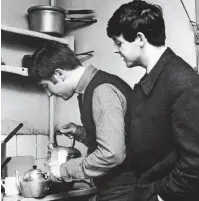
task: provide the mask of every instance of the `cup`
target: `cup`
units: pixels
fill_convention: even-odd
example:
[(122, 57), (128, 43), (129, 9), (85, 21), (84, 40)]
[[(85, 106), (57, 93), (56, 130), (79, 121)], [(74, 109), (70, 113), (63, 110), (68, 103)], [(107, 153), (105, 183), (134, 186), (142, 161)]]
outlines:
[(1, 181), (2, 186), (5, 188), (5, 194), (8, 196), (15, 196), (19, 194), (19, 192), (20, 194), (19, 189), (16, 183), (16, 177), (7, 177)]

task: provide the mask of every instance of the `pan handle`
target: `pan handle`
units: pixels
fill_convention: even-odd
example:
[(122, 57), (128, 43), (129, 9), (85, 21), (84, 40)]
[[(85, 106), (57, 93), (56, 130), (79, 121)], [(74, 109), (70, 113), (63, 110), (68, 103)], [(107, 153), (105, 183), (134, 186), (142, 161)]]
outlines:
[(95, 23), (98, 21), (96, 19), (84, 18), (67, 18), (64, 20), (74, 22), (84, 22)]
[(65, 10), (65, 14), (70, 14), (68, 15), (73, 14), (92, 14), (96, 12), (93, 10), (87, 9), (83, 9), (81, 10)]
[(85, 53), (80, 53), (76, 54), (76, 56), (87, 55), (88, 56), (92, 56), (94, 52), (93, 49), (92, 51), (84, 52)]
[(1, 165), (1, 170), (6, 166), (11, 159), (11, 157), (7, 157), (3, 162)]
[(8, 136), (4, 139), (4, 143), (7, 143), (18, 131), (23, 125), (23, 123), (20, 123)]

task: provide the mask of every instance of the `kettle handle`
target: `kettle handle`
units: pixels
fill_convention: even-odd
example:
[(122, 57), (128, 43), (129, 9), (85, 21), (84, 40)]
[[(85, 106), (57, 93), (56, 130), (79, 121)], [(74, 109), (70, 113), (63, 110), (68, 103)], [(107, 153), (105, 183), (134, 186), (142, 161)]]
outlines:
[(74, 148), (76, 140), (74, 136), (72, 139), (73, 140), (72, 143), (72, 148)]
[(1, 179), (1, 184), (5, 189), (5, 179), (4, 179), (2, 181)]
[(57, 139), (58, 132), (56, 131), (54, 134), (54, 146), (57, 147), (58, 146)]
[[(57, 147), (58, 147), (57, 139), (57, 135), (60, 135), (61, 133), (59, 129), (56, 129), (56, 130), (54, 134), (54, 146)], [(76, 140), (74, 135), (73, 137), (72, 135), (72, 141), (73, 139), (72, 144), (72, 146), (70, 147), (74, 148)]]

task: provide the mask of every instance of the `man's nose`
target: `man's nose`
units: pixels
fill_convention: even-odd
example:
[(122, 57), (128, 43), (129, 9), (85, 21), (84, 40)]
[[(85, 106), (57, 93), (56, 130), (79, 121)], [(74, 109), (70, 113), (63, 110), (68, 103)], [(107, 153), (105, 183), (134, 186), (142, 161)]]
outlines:
[(116, 53), (120, 53), (118, 46), (115, 44), (114, 47), (113, 52)]

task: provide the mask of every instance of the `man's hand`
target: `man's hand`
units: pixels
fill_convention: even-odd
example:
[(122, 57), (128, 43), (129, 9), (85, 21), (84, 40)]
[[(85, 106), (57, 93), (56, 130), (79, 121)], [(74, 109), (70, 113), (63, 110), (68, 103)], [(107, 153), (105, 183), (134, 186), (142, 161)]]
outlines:
[(65, 125), (59, 130), (61, 134), (63, 134), (68, 137), (70, 138), (74, 138), (78, 139), (82, 133), (84, 131), (80, 128), (82, 128), (82, 126), (79, 126), (71, 122), (71, 123)]
[(62, 177), (61, 176), (60, 172), (60, 168), (61, 164), (56, 164), (49, 167), (49, 173), (54, 174), (52, 175), (58, 178)]
[(61, 182), (62, 179), (61, 178), (60, 170), (61, 164), (57, 164), (49, 166), (48, 175), (50, 180), (53, 180), (51, 181), (58, 183), (56, 182)]

